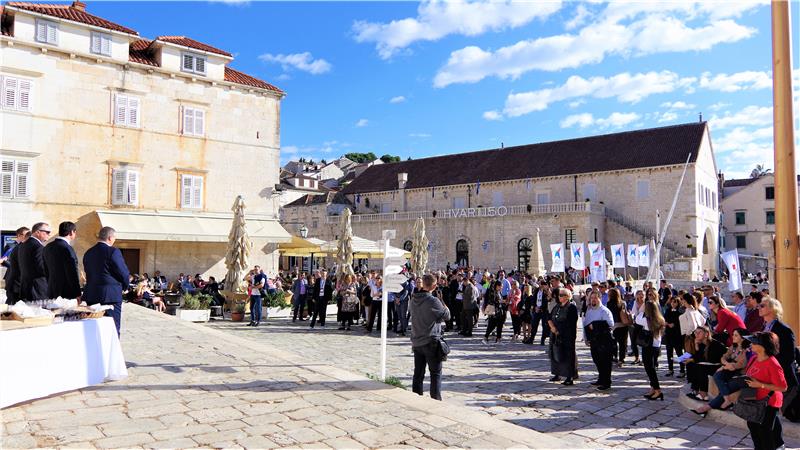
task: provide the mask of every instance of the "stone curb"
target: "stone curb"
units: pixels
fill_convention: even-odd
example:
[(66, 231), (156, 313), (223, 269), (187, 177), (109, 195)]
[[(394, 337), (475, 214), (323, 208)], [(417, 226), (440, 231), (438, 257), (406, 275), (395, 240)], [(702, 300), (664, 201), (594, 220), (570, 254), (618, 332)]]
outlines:
[(434, 400), (426, 396), (420, 396), (409, 391), (391, 386), (345, 370), (323, 364), (309, 365), (309, 361), (297, 354), (278, 349), (267, 344), (263, 344), (200, 324), (180, 320), (176, 317), (168, 315), (134, 305), (130, 305), (126, 307), (137, 307), (156, 318), (172, 321), (179, 325), (205, 333), (243, 348), (248, 348), (270, 357), (292, 364), (303, 365), (305, 369), (345, 383), (358, 381), (360, 385), (373, 386), (381, 395), (401, 404), (449, 419), (478, 429), (482, 431), (500, 435), (504, 438), (519, 444), (519, 448), (573, 449), (575, 445), (554, 437), (495, 418), (486, 413)]
[[(747, 422), (735, 415), (732, 410), (726, 411), (713, 409), (708, 412), (706, 418), (725, 425), (747, 430)], [(690, 398), (685, 395), (691, 391), (688, 384), (681, 387), (678, 403), (682, 406), (688, 409), (697, 409), (705, 403)], [(791, 422), (782, 417), (781, 422), (784, 437), (800, 438), (800, 424)]]

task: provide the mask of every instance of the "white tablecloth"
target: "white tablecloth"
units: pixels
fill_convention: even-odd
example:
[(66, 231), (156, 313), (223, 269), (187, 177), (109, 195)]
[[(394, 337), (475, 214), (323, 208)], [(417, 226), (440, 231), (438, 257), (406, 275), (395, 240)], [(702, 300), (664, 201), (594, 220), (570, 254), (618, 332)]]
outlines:
[(57, 393), (74, 390), (108, 381), (124, 379), (128, 375), (122, 350), (113, 319), (109, 317), (69, 322), (48, 326), (5, 331), (0, 332), (0, 408)]

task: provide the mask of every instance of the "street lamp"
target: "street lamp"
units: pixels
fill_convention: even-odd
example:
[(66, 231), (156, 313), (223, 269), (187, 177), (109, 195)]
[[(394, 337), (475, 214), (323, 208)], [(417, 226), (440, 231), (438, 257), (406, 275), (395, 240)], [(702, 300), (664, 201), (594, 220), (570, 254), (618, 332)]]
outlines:
[(308, 229), (303, 223), (300, 228), (299, 230), (300, 234), (303, 239), (307, 238), (308, 233)]

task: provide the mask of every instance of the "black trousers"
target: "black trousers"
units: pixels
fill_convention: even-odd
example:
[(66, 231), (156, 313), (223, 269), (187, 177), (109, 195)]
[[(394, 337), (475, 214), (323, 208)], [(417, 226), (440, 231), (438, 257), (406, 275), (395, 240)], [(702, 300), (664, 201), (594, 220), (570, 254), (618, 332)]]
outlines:
[(513, 332), (514, 335), (520, 335), (521, 333), (521, 317), (518, 315), (513, 315), (512, 313), (511, 317)]
[(539, 326), (541, 321), (542, 330), (541, 345), (544, 345), (546, 338), (548, 338), (550, 334), (550, 329), (547, 322), (549, 317), (548, 311), (544, 310), (539, 311), (541, 312), (534, 312), (532, 316), (531, 341), (535, 341)]
[(747, 426), (750, 431), (754, 446), (754, 450), (773, 450), (785, 444), (782, 437), (782, 426), (778, 413), (778, 408), (767, 406), (765, 418), (761, 424), (747, 421)]
[(654, 347), (650, 345), (642, 348), (642, 361), (652, 389), (660, 389), (659, 381), (657, 376), (656, 367), (656, 361), (660, 348)]
[[(639, 333), (638, 327), (634, 326), (629, 326), (630, 335), (630, 339), (632, 352), (635, 359), (639, 359), (640, 355), (639, 354), (639, 346), (636, 344)], [(655, 363), (654, 366), (655, 368)]]
[(628, 331), (628, 327), (621, 327), (613, 330), (614, 347), (617, 351), (617, 357), (619, 362), (624, 362), (627, 353)]
[(466, 337), (472, 336), (473, 328), (473, 309), (462, 309), (461, 318), (461, 333)]
[[(367, 331), (370, 332), (372, 331), (375, 324), (376, 316), (378, 321), (378, 329), (380, 329), (381, 318), (382, 310), (382, 300), (373, 300), (369, 309), (369, 317), (367, 325)], [(393, 313), (393, 305), (388, 305), (387, 312), (388, 310), (387, 319), (387, 326), (390, 327), (392, 326)]]
[(105, 311), (105, 316), (113, 318), (118, 335), (120, 337), (121, 315), (122, 307), (122, 303), (114, 303), (110, 304), (114, 308)]
[(452, 305), (451, 310), (451, 317), (455, 323), (455, 329), (461, 329), (463, 326), (463, 321), (461, 315), (463, 308), (463, 300), (456, 300)]
[(501, 315), (496, 315), (489, 317), (487, 327), (485, 334), (485, 339), (489, 340), (488, 339), (492, 331), (496, 330), (496, 339), (499, 341), (501, 338), (502, 333), (502, 329), (506, 319), (505, 314)]
[(313, 312), (310, 326), (314, 327), (318, 318), (320, 326), (325, 326), (325, 321), (327, 309), (327, 302), (322, 298), (315, 298)]
[(690, 363), (686, 365), (687, 380), (691, 385), (692, 390), (706, 392), (708, 391), (708, 376), (713, 375), (721, 365), (717, 364), (710, 365), (694, 363)]
[[(673, 355), (679, 357), (684, 353), (683, 346), (683, 338), (679, 333), (668, 333), (664, 335), (664, 341), (666, 345), (667, 352), (668, 368), (670, 372), (674, 372), (674, 362)], [(684, 372), (684, 367), (681, 363), (679, 371)]]
[(423, 395), (423, 384), (426, 364), (430, 373), (430, 395), (432, 399), (441, 400), (441, 385), (442, 361), (439, 355), (438, 344), (435, 340), (430, 343), (422, 346), (413, 347), (414, 361), (414, 372), (412, 382), (412, 391), (419, 395)]
[(591, 342), (591, 355), (598, 372), (598, 382), (600, 386), (611, 386), (612, 360), (612, 353), (608, 351), (612, 346), (612, 338), (610, 334), (606, 337), (601, 339), (597, 342)]

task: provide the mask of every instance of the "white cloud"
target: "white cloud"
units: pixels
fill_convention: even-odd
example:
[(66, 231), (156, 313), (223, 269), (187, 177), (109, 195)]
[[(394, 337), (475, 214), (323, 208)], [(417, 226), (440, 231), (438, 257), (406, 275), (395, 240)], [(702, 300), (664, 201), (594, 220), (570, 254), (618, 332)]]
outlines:
[(569, 103), (568, 106), (573, 109), (578, 107), (586, 103), (586, 100), (584, 99), (578, 99), (580, 100), (576, 100)]
[[(452, 52), (447, 62), (439, 70), (434, 78), (434, 87), (443, 87), (456, 83), (474, 83), (491, 76), (503, 79), (515, 79), (528, 71), (555, 71), (601, 62), (607, 55), (636, 56), (668, 52), (700, 51), (709, 49), (718, 44), (736, 42), (750, 37), (757, 31), (753, 28), (743, 26), (726, 17), (733, 17), (760, 4), (752, 3), (737, 4), (729, 14), (715, 11), (727, 7), (719, 4), (714, 9), (702, 3), (666, 2), (611, 2), (603, 13), (577, 32), (520, 41), (514, 44), (494, 50), (485, 50), (475, 46), (469, 46)], [(686, 22), (704, 20), (705, 24), (694, 28), (687, 26)]]
[(772, 107), (762, 107), (750, 105), (735, 113), (726, 112), (724, 116), (720, 117), (716, 115), (712, 116), (709, 120), (710, 126), (712, 130), (718, 129), (722, 129), (733, 126), (762, 126), (772, 124), (773, 118), (773, 114)]
[(677, 101), (675, 102), (665, 102), (660, 105), (661, 107), (673, 110), (684, 110), (693, 109), (697, 106), (693, 104), (688, 104), (682, 101)]
[(283, 73), (279, 75), (274, 78), (279, 81), (284, 81), (292, 79), (290, 75), (286, 73)]
[(430, 138), (431, 136), (431, 134), (427, 133), (411, 133), (410, 132), (409, 137), (416, 138)]
[(363, 119), (359, 119), (355, 124), (356, 127), (365, 127), (367, 126), (369, 122), (368, 119), (361, 118)]
[(659, 123), (672, 122), (678, 118), (678, 115), (673, 112), (669, 111), (659, 115), (658, 122)]
[(394, 20), (388, 23), (381, 23), (358, 21), (353, 24), (356, 42), (371, 42), (376, 44), (376, 48), (381, 58), (388, 59), (401, 50), (418, 41), (435, 41), (452, 34), (475, 36), (486, 32), (517, 28), (528, 23), (537, 18), (544, 18), (559, 10), (561, 6), (561, 1), (537, 2), (525, 2), (484, 0), (467, 2), (462, 1), (454, 2), (433, 1), (421, 3), (418, 8), (417, 17)]
[(717, 111), (731, 105), (731, 103), (722, 102), (718, 102), (709, 106), (709, 109), (713, 111)]
[(569, 128), (577, 125), (579, 128), (586, 128), (591, 126), (595, 126), (601, 129), (610, 128), (620, 128), (642, 118), (638, 113), (623, 113), (615, 112), (604, 118), (599, 118), (595, 119), (593, 115), (589, 113), (583, 113), (568, 116), (559, 123), (562, 128)]
[(723, 72), (712, 77), (712, 74), (708, 72), (703, 73), (700, 79), (699, 85), (702, 88), (724, 92), (733, 92), (750, 89), (768, 89), (772, 88), (772, 80), (770, 72), (748, 71), (728, 75)]
[(566, 22), (564, 26), (566, 30), (572, 30), (584, 24), (591, 15), (590, 11), (586, 7), (584, 4), (578, 4), (575, 10), (575, 14), (573, 18)]
[(561, 86), (533, 91), (508, 94), (503, 111), (504, 116), (514, 117), (545, 109), (552, 103), (577, 98), (587, 97), (602, 98), (615, 98), (619, 101), (627, 103), (635, 103), (650, 95), (670, 92), (693, 83), (695, 78), (682, 78), (673, 72), (667, 71), (632, 74), (622, 73), (608, 78), (604, 77), (593, 77), (588, 79), (578, 76), (572, 76)]
[(284, 71), (295, 69), (316, 75), (325, 73), (330, 71), (332, 67), (330, 63), (323, 59), (314, 59), (310, 52), (302, 52), (304, 53), (286, 54), (279, 54), (275, 55), (267, 53), (259, 56), (260, 60), (270, 63), (277, 63), (281, 65)]
[(492, 111), (487, 111), (482, 114), (484, 115), (482, 115), (485, 120), (494, 121), (502, 120), (503, 117), (501, 113), (495, 110), (490, 110)]
[(402, 96), (394, 96), (396, 97), (392, 97), (389, 101), (390, 103), (394, 104), (406, 102), (406, 97)]

